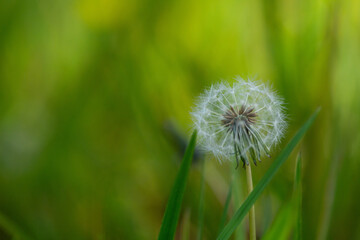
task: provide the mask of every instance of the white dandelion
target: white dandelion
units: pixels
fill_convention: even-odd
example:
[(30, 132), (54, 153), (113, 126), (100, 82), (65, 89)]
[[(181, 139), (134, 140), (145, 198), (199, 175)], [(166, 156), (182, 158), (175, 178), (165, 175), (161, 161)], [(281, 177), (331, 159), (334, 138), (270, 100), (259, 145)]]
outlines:
[(197, 98), (196, 104), (191, 114), (194, 122), (195, 127), (198, 131), (198, 142), (205, 151), (210, 152), (221, 161), (224, 159), (231, 160), (236, 160), (237, 167), (240, 159), (244, 166), (249, 164), (249, 160), (252, 159), (255, 165), (264, 155), (269, 156), (271, 148), (277, 145), (281, 139), (287, 124), (285, 120), (283, 101), (277, 94), (264, 84), (249, 80), (246, 81), (238, 77), (232, 86), (227, 83), (220, 83), (213, 85)]

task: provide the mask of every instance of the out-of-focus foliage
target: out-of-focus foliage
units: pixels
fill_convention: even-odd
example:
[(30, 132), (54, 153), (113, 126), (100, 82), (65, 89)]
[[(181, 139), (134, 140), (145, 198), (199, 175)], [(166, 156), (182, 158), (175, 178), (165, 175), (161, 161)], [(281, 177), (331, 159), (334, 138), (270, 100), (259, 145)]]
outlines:
[[(158, 234), (166, 202), (178, 168), (184, 146), (175, 142), (170, 133), (179, 131), (180, 135), (189, 136), (191, 125), (189, 114), (194, 98), (206, 87), (222, 78), (230, 79), (237, 74), (270, 81), (287, 102), (290, 128), (284, 142), (288, 140), (317, 106), (322, 106), (321, 114), (302, 143), (303, 175), (303, 239), (360, 239), (360, 191), (360, 147), (359, 127), (360, 123), (360, 14), (360, 2), (356, 0), (340, 1), (328, 0), (226, 1), (94, 0), (20, 0), (2, 0), (0, 7), (0, 239), (9, 239), (13, 236), (27, 236), (34, 239), (154, 239)], [(227, 164), (220, 165), (209, 157), (206, 164), (204, 238), (211, 239), (217, 232), (230, 180), (233, 165)], [(291, 200), (295, 161), (295, 155), (284, 166), (256, 205), (257, 213), (258, 235), (262, 236), (269, 228), (284, 204)], [(177, 237), (182, 238), (182, 227), (186, 225), (192, 238), (196, 236), (197, 212), (200, 177), (198, 166), (194, 163), (186, 192)], [(272, 160), (265, 160), (253, 171), (255, 184), (267, 170)], [(244, 179), (239, 168), (240, 182), (233, 187), (241, 187)], [(237, 198), (244, 199), (244, 191), (237, 189)], [(241, 228), (246, 232), (246, 222)], [(177, 127), (169, 127), (174, 121)]]

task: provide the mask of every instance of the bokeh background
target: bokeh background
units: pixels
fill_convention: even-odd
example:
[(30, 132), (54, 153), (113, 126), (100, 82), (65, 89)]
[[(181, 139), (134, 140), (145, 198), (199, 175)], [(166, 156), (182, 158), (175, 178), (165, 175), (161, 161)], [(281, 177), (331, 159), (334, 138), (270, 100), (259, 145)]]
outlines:
[[(303, 158), (303, 239), (360, 239), (360, 146), (359, 129), (360, 121), (360, 2), (356, 0), (279, 0), (275, 1), (257, 0), (197, 0), (142, 0), (51, 0), (2, 0), (0, 7), (0, 239), (155, 239), (159, 231), (163, 214), (170, 190), (178, 169), (184, 147), (191, 132), (191, 120), (189, 114), (194, 98), (206, 87), (223, 79), (230, 82), (238, 75), (271, 83), (286, 100), (289, 128), (282, 147), (318, 106), (322, 107), (321, 113), (301, 144), (279, 172), (256, 204), (258, 237), (265, 236), (276, 224), (285, 228), (290, 221), (291, 212), (282, 210), (292, 198), (296, 153), (301, 149)], [(204, 239), (215, 239), (221, 214), (230, 181), (233, 175), (238, 179), (229, 217), (245, 197), (243, 171), (240, 167), (234, 172), (234, 164), (220, 164), (209, 156), (205, 156), (205, 210)], [(193, 239), (196, 235), (199, 191), (200, 185), (199, 156), (191, 169), (176, 238), (186, 240), (185, 231)], [(270, 158), (253, 170), (255, 185), (272, 162)], [(245, 239), (248, 224), (244, 221), (236, 235), (236, 239)], [(287, 236), (291, 237), (291, 227)]]

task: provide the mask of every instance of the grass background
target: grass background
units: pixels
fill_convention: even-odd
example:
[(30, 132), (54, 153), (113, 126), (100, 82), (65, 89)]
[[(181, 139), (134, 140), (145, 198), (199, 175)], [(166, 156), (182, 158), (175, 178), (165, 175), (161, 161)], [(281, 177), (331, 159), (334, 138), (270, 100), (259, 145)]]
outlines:
[[(233, 82), (232, 77), (239, 75), (271, 82), (287, 103), (290, 126), (283, 143), (287, 142), (295, 132), (318, 106), (322, 106), (322, 111), (301, 145), (303, 166), (302, 226), (304, 239), (360, 239), (359, 173), (360, 145), (359, 129), (360, 123), (360, 1), (308, 0), (272, 1), (258, 0), (192, 1), (188, 0), (152, 1), (82, 0), (24, 0), (4, 1), (0, 3), (0, 239), (24, 238), (41, 239), (154, 239), (158, 234), (165, 206), (182, 157), (185, 141), (189, 139), (191, 122), (189, 115), (194, 98), (206, 87), (223, 78)], [(234, 165), (219, 164), (208, 156), (205, 169), (204, 239), (213, 239), (217, 233)], [(263, 236), (272, 226), (285, 203), (289, 202), (292, 196), (296, 153), (280, 170), (256, 204), (258, 236)], [(199, 165), (195, 163), (190, 173), (176, 238), (185, 238), (181, 232), (188, 232), (193, 239), (197, 233), (197, 212), (201, 176)], [(244, 172), (239, 169), (233, 199), (244, 200)], [(255, 185), (270, 166), (272, 160), (266, 160), (252, 171)], [(243, 236), (247, 226), (244, 221), (236, 236)], [(230, 207), (230, 214), (238, 204), (234, 201)]]

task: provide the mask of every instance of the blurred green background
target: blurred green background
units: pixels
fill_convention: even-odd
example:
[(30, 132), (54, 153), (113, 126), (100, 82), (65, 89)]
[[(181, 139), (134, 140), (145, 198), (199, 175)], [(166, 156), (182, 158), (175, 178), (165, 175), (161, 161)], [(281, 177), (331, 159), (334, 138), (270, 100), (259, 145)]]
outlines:
[[(360, 122), (360, 2), (356, 0), (289, 0), (268, 1), (260, 0), (191, 1), (187, 0), (136, 0), (128, 1), (106, 0), (16, 0), (1, 0), (0, 8), (0, 239), (155, 239), (160, 228), (162, 217), (172, 184), (178, 169), (184, 144), (191, 132), (190, 112), (195, 97), (207, 86), (222, 79), (230, 81), (237, 75), (271, 82), (285, 100), (289, 117), (289, 129), (283, 142), (283, 146), (317, 107), (322, 106), (321, 113), (299, 148), (303, 154), (303, 239), (360, 239), (360, 146), (359, 130)], [(284, 165), (256, 204), (258, 237), (267, 233), (292, 195), (296, 151)], [(234, 164), (219, 164), (209, 155), (206, 159), (206, 179), (204, 239), (215, 239)], [(196, 236), (197, 213), (200, 182), (199, 167), (195, 163), (190, 174), (176, 238), (183, 239), (182, 232), (186, 227), (192, 237)], [(244, 199), (243, 170), (238, 168), (237, 201), (233, 201), (232, 210)], [(253, 172), (255, 185), (268, 168), (272, 160), (265, 160)], [(246, 220), (239, 228), (238, 240), (247, 232)]]

